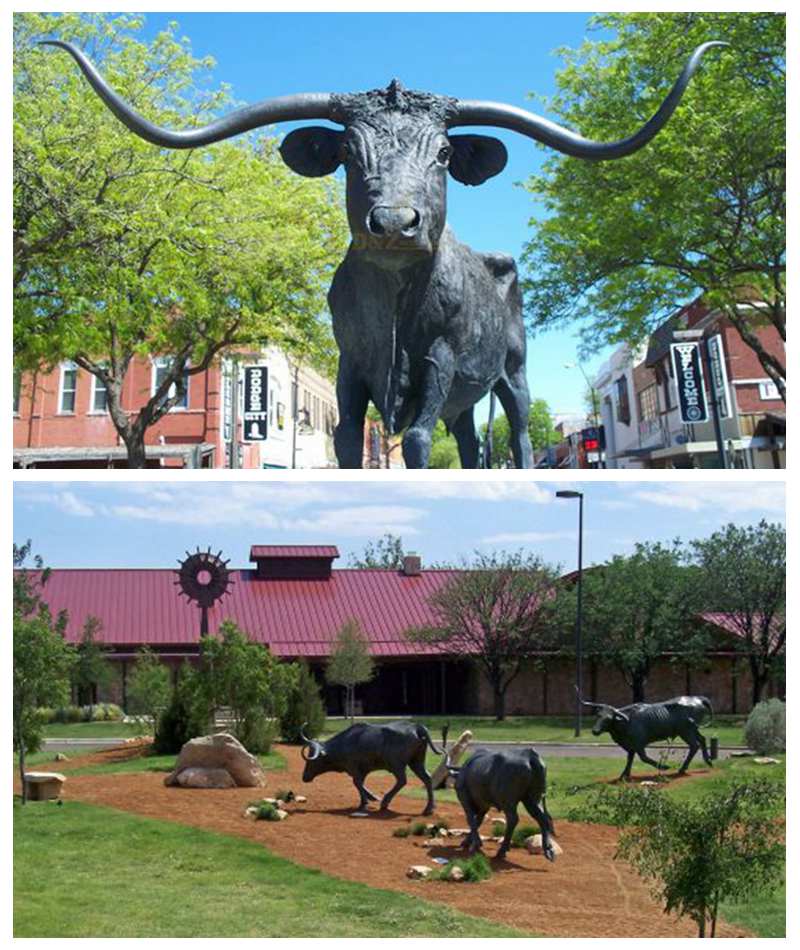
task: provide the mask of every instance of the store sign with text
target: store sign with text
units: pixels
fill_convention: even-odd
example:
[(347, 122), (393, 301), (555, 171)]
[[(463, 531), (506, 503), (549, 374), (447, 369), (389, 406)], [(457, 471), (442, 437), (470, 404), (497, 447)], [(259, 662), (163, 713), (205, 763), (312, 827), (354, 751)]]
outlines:
[(718, 334), (709, 338), (707, 342), (712, 394), (717, 404), (720, 419), (730, 418), (732, 414), (730, 393), (723, 346), (722, 336)]
[(243, 441), (248, 442), (257, 442), (266, 441), (268, 434), (268, 367), (263, 365), (253, 365), (244, 367), (244, 399), (243, 422)]
[(689, 424), (701, 423), (708, 420), (708, 410), (704, 382), (700, 346), (698, 342), (671, 343), (671, 352), (673, 367), (677, 388), (681, 422)]

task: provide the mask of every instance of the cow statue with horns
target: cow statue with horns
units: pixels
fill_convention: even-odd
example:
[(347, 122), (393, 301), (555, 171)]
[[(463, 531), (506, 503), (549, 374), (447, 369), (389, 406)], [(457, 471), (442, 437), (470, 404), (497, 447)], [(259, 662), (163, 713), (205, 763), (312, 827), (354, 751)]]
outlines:
[(327, 295), (340, 354), (337, 384), (339, 419), (333, 442), (340, 468), (358, 468), (362, 466), (364, 418), (370, 401), (378, 408), (387, 433), (403, 433), (402, 449), (407, 468), (427, 468), (434, 426), (440, 417), (456, 438), (462, 467), (478, 468), (481, 453), (473, 417), (474, 405), (488, 393), (498, 397), (509, 421), (511, 451), (516, 468), (532, 468), (532, 451), (528, 431), (529, 396), (526, 374), (526, 340), (515, 260), (506, 254), (477, 252), (459, 242), (446, 224), (447, 175), (466, 185), (479, 185), (502, 171), (508, 158), (504, 144), (492, 136), (453, 133), (458, 127), (496, 127), (510, 130), (574, 157), (591, 160), (619, 159), (641, 149), (661, 130), (674, 111), (707, 49), (728, 44), (713, 41), (697, 46), (657, 112), (632, 136), (610, 143), (591, 141), (540, 116), (510, 105), (482, 100), (464, 100), (405, 89), (394, 79), (386, 89), (356, 94), (303, 93), (271, 98), (237, 110), (201, 128), (179, 131), (160, 128), (142, 117), (109, 87), (87, 56), (66, 41), (43, 41), (69, 51), (98, 95), (118, 119), (140, 137), (162, 148), (198, 148), (276, 122), (325, 119), (342, 127), (307, 126), (287, 134), (279, 150), (284, 161), (297, 174), (314, 177), (329, 175), (343, 165), (346, 176), (346, 202), (352, 242)]

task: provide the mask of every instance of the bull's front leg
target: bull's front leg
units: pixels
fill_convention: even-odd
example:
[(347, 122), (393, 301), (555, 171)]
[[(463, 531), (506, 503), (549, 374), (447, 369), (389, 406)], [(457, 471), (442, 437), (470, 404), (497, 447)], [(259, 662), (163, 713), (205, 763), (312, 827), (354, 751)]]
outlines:
[(417, 415), (403, 438), (402, 448), (404, 460), (407, 468), (426, 468), (429, 460), (433, 430), (449, 395), (455, 371), (455, 359), (449, 344), (442, 338), (438, 338), (432, 345), (425, 358), (425, 366), (419, 399)]
[(363, 467), (364, 433), (364, 424), (369, 398), (367, 387), (360, 375), (349, 359), (342, 355), (340, 359), (337, 380), (337, 396), (339, 419), (334, 435), (334, 447), (339, 467), (343, 469), (354, 469)]

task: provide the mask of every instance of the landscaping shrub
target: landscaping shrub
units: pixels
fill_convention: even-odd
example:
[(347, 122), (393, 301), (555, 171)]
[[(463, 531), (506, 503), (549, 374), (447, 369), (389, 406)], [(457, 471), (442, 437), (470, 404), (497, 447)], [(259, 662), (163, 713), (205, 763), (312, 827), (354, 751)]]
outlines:
[(755, 706), (747, 720), (744, 732), (746, 745), (760, 755), (764, 755), (777, 752), (785, 752), (786, 740), (785, 703), (778, 699), (773, 698), (759, 703)]
[(409, 833), (414, 836), (424, 836), (428, 834), (427, 823), (422, 821), (415, 821), (410, 825)]
[(105, 721), (113, 721), (117, 722), (123, 720), (123, 711), (119, 705), (112, 703), (105, 703), (95, 708), (102, 708)]
[(506, 831), (506, 825), (502, 822), (494, 821), (492, 825), (492, 836), (496, 837), (504, 835)]
[(486, 857), (480, 853), (465, 859), (456, 859), (436, 870), (429, 876), (427, 880), (451, 880), (453, 868), (459, 868), (464, 874), (463, 881), (467, 883), (476, 883), (490, 878), (492, 873), (491, 867)]
[(249, 752), (254, 755), (266, 754), (270, 752), (272, 744), (276, 736), (276, 726), (275, 722), (267, 719), (266, 715), (259, 712), (254, 712), (240, 723), (239, 728), (235, 730), (236, 736)]
[(159, 755), (178, 754), (186, 742), (195, 737), (202, 734), (203, 729), (197, 722), (188, 699), (179, 679), (179, 684), (174, 690), (170, 703), (158, 720), (158, 724), (154, 735), (153, 752)]
[(302, 661), (297, 664), (297, 678), (288, 696), (286, 708), (280, 719), (280, 734), (287, 743), (299, 743), (303, 741), (300, 734), (303, 725), (307, 722), (306, 733), (309, 737), (317, 737), (322, 733), (325, 723), (325, 709), (322, 701), (319, 687), (307, 664)]
[(84, 715), (82, 707), (69, 705), (56, 708), (53, 712), (53, 717), (52, 722), (61, 723), (76, 723), (84, 721)]
[(541, 833), (539, 828), (531, 825), (519, 825), (512, 834), (511, 847), (523, 848), (528, 838)]
[(48, 707), (39, 707), (36, 711), (37, 716), (41, 724), (48, 724), (53, 722), (56, 711), (52, 708)]
[(392, 833), (393, 837), (404, 838), (408, 837), (410, 833), (410, 829), (406, 827), (401, 827), (395, 829)]
[(276, 821), (280, 820), (277, 813), (278, 809), (274, 804), (266, 802), (259, 802), (257, 805), (258, 811), (256, 812), (255, 819), (259, 820)]

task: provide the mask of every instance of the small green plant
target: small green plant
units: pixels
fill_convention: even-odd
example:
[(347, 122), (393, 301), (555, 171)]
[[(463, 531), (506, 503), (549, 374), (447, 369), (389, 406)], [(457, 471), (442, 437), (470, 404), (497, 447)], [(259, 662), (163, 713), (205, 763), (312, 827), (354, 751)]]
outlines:
[(402, 838), (408, 837), (410, 833), (410, 829), (406, 827), (400, 827), (395, 829), (392, 833), (393, 837)]
[(427, 823), (420, 821), (415, 821), (410, 825), (409, 833), (414, 836), (422, 837), (428, 834)]
[(255, 816), (256, 820), (276, 821), (280, 820), (278, 814), (277, 815), (278, 809), (273, 803), (263, 802), (256, 803), (257, 811)]
[(295, 796), (293, 791), (289, 789), (283, 789), (281, 788), (276, 791), (274, 796), (277, 800), (285, 802), (290, 802), (294, 800)]
[(506, 830), (506, 826), (504, 822), (498, 821), (494, 821), (492, 824), (492, 836), (496, 837), (500, 837), (504, 835)]
[(511, 843), (511, 847), (520, 848), (524, 847), (526, 839), (540, 833), (540, 828), (530, 825), (521, 825), (516, 828), (512, 835)]
[(744, 731), (745, 741), (748, 746), (761, 756), (777, 752), (784, 752), (786, 748), (786, 720), (785, 703), (778, 699), (773, 698), (759, 703), (754, 707), (747, 720)]
[(490, 878), (493, 872), (486, 857), (482, 854), (476, 854), (469, 858), (463, 859), (456, 859), (429, 874), (428, 880), (442, 880), (447, 881), (452, 880), (452, 872), (456, 867), (463, 872), (463, 881), (467, 883), (476, 883)]
[(449, 822), (443, 819), (438, 819), (427, 828), (427, 833), (432, 837), (436, 837), (440, 835), (442, 831), (446, 831), (449, 830)]

